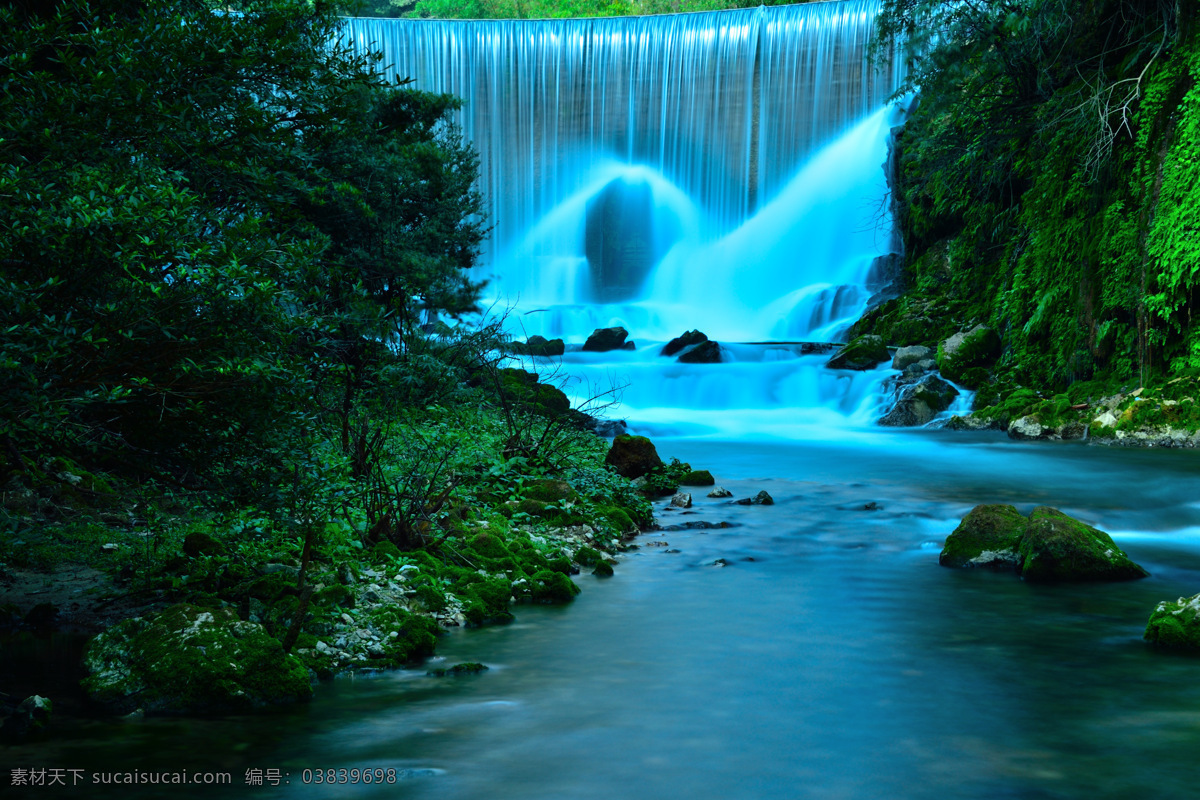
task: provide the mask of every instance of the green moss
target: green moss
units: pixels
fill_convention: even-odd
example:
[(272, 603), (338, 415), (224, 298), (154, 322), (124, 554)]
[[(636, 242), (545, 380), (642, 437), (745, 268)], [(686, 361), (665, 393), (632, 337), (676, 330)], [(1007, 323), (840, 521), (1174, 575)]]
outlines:
[(326, 587), (314, 593), (313, 602), (322, 607), (339, 608), (353, 608), (355, 604), (355, 597), (353, 592), (346, 586), (339, 584), (335, 584)]
[(509, 556), (509, 552), (500, 537), (488, 532), (483, 532), (475, 535), (470, 541), (470, 547), (473, 551), (486, 558), (501, 559)]
[(543, 503), (557, 503), (564, 500), (574, 500), (577, 496), (577, 492), (567, 481), (552, 479), (531, 481), (525, 486), (524, 493), (525, 498)]
[(598, 577), (612, 577), (614, 573), (613, 567), (605, 561), (601, 561), (595, 564), (592, 574)]
[(206, 609), (179, 604), (151, 617), (124, 621), (92, 640), (83, 659), (90, 675), (82, 684), (94, 700), (115, 711), (125, 713), (139, 707), (150, 713), (222, 713), (306, 699), (312, 694), (307, 671), (295, 657), (284, 653), (279, 641), (267, 635), (260, 625), (240, 621), (231, 611)]
[(687, 486), (711, 486), (715, 485), (715, 479), (709, 470), (692, 470), (683, 475), (679, 481), (680, 485)]
[(1017, 551), (1029, 521), (1010, 505), (979, 505), (972, 509), (947, 539), (939, 558), (939, 564), (949, 567), (981, 567), (1013, 570), (1018, 562)]
[(1145, 640), (1157, 646), (1168, 649), (1200, 651), (1200, 593), (1190, 598), (1180, 598), (1174, 602), (1166, 601), (1160, 602), (1150, 617), (1144, 635)]
[(1030, 517), (1030, 524), (1018, 550), (1022, 560), (1021, 573), (1027, 580), (1059, 582), (1101, 580), (1126, 580), (1146, 577), (1149, 573), (1129, 559), (1107, 534), (1070, 517), (1055, 509), (1043, 506), (1034, 509)]
[(602, 561), (603, 557), (599, 551), (586, 545), (579, 548), (574, 555), (574, 561), (583, 566), (592, 566)]
[(531, 598), (536, 602), (556, 604), (570, 602), (580, 590), (569, 577), (561, 573), (544, 570), (535, 574), (531, 580)]

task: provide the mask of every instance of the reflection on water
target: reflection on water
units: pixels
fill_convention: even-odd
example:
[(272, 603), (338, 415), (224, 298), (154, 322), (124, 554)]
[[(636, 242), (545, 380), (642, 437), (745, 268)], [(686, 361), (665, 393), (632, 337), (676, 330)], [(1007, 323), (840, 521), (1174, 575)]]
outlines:
[[(610, 581), (580, 575), (583, 592), (569, 608), (520, 607), (513, 626), (450, 633), (439, 646), (445, 663), (477, 659), (492, 666), (484, 675), (437, 679), (413, 670), (326, 683), (310, 708), (272, 716), (211, 721), (152, 720), (80, 725), (55, 742), (10, 750), (14, 765), (102, 768), (232, 769), (235, 786), (222, 792), (208, 787), (193, 796), (488, 798), (1194, 798), (1196, 749), (1200, 742), (1200, 661), (1149, 651), (1139, 637), (1155, 602), (1200, 590), (1200, 512), (1194, 500), (1200, 461), (1195, 454), (1010, 443), (992, 436), (879, 431), (870, 441), (757, 443), (678, 439), (659, 440), (660, 451), (708, 468), (739, 497), (766, 487), (778, 505), (740, 508), (701, 497), (695, 514), (660, 511), (662, 523), (728, 520), (740, 527), (655, 533), (642, 538), (670, 544), (633, 550)], [(945, 570), (936, 565), (941, 541), (973, 503), (1054, 504), (1109, 531), (1153, 576), (1133, 584), (1030, 586), (1011, 576)], [(319, 767), (396, 769), (395, 785), (302, 786), (302, 769)], [(284, 788), (242, 786), (246, 768), (279, 768), (293, 780)]]

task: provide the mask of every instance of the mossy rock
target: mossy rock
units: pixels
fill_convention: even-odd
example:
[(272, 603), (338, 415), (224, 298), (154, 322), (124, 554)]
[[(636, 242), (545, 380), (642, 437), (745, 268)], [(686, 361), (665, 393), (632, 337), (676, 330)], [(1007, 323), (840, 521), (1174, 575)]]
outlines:
[(570, 602), (580, 590), (569, 577), (561, 573), (548, 570), (543, 570), (532, 576), (530, 589), (531, 597), (535, 602), (553, 604)]
[(689, 486), (711, 486), (715, 485), (715, 479), (709, 470), (691, 470), (678, 480), (680, 485)]
[(972, 388), (981, 385), (986, 378), (987, 372), (981, 368), (993, 362), (1000, 352), (1001, 344), (999, 337), (993, 329), (981, 324), (968, 331), (958, 333), (939, 344), (937, 360), (940, 372), (946, 378)]
[(158, 714), (205, 714), (235, 712), (305, 700), (313, 694), (307, 670), (296, 657), (284, 653), (280, 642), (268, 635), (260, 624), (239, 620), (232, 611), (207, 609), (182, 603), (153, 616), (124, 621), (91, 640), (83, 660), (89, 675), (82, 684), (92, 699), (114, 713), (128, 713), (138, 708)]
[(193, 531), (185, 536), (182, 548), (185, 555), (191, 558), (220, 555), (224, 550), (224, 545), (220, 540), (208, 533), (200, 531)]
[(625, 478), (634, 479), (645, 475), (654, 469), (662, 467), (663, 463), (653, 443), (646, 437), (625, 434), (615, 438), (605, 460), (606, 464), (613, 467), (618, 474)]
[(513, 353), (538, 357), (555, 357), (565, 355), (565, 344), (562, 338), (548, 339), (539, 335), (532, 335), (525, 343), (514, 341), (509, 344), (509, 350)]
[(584, 545), (577, 550), (574, 556), (574, 561), (583, 566), (592, 566), (602, 561), (603, 557), (599, 551), (589, 546)]
[(538, 374), (515, 368), (507, 368), (498, 370), (502, 392), (516, 402), (527, 407), (530, 411), (543, 416), (557, 417), (567, 413), (570, 409), (570, 400), (560, 389), (539, 382)]
[(486, 558), (501, 559), (510, 555), (502, 539), (491, 532), (482, 532), (475, 535), (470, 541), (470, 548)]
[(377, 562), (384, 563), (392, 559), (398, 558), (402, 555), (400, 549), (392, 542), (384, 540), (378, 543), (372, 548), (372, 555)]
[(638, 527), (632, 518), (624, 509), (613, 506), (600, 506), (595, 509), (608, 523), (611, 527), (621, 534), (630, 534), (637, 531)]
[(980, 567), (1012, 570), (1017, 568), (1021, 560), (1018, 554), (1018, 548), (1028, 526), (1028, 520), (1012, 505), (978, 505), (968, 513), (947, 539), (938, 561), (945, 567), (968, 568)]
[(1128, 558), (1107, 533), (1103, 532), (1050, 507), (1039, 506), (1030, 514), (1030, 523), (1020, 544), (1019, 553), (1022, 558), (1021, 574), (1028, 580), (1043, 582), (1110, 581), (1137, 579), (1147, 577), (1149, 573)]
[(831, 357), (826, 366), (831, 369), (856, 370), (860, 371), (873, 369), (884, 361), (890, 361), (891, 356), (882, 337), (875, 335), (865, 335), (854, 339), (840, 349)]
[(612, 577), (614, 573), (613, 567), (605, 561), (601, 561), (596, 564), (591, 574), (598, 577)]
[(1165, 601), (1159, 603), (1149, 619), (1144, 635), (1144, 639), (1154, 645), (1168, 649), (1200, 652), (1200, 593), (1189, 598), (1180, 598), (1173, 602)]
[(578, 494), (568, 481), (554, 479), (543, 479), (532, 481), (526, 485), (523, 493), (524, 497), (544, 503), (554, 503), (566, 500), (574, 500)]

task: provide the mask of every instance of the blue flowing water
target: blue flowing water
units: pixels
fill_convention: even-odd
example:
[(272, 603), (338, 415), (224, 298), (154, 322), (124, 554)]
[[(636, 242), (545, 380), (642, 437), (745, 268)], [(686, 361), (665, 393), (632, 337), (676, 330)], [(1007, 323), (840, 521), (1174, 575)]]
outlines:
[[(664, 526), (699, 520), (735, 524), (727, 529), (663, 531), (642, 536), (609, 580), (578, 576), (583, 593), (567, 608), (519, 606), (512, 626), (450, 632), (439, 644), (439, 664), (478, 659), (492, 668), (481, 676), (427, 677), (424, 668), (336, 680), (320, 687), (311, 707), (282, 714), (210, 721), (145, 720), (86, 724), (34, 749), (11, 748), (8, 761), (91, 768), (231, 769), (239, 787), (194, 792), (194, 796), (246, 796), (245, 769), (277, 768), (292, 783), (253, 792), (280, 797), (545, 798), (1158, 798), (1194, 798), (1200, 728), (1197, 660), (1150, 650), (1140, 639), (1144, 623), (1157, 601), (1200, 591), (1200, 460), (1192, 453), (1011, 442), (993, 435), (877, 430), (848, 440), (734, 441), (718, 438), (658, 438), (659, 449), (708, 469), (739, 498), (766, 488), (777, 505), (747, 508), (697, 495), (695, 513), (657, 511)], [(1051, 504), (1107, 530), (1153, 576), (1131, 583), (1037, 586), (1010, 575), (949, 570), (936, 565), (941, 542), (971, 506), (981, 502)], [(303, 786), (304, 768), (396, 769), (396, 785)]]

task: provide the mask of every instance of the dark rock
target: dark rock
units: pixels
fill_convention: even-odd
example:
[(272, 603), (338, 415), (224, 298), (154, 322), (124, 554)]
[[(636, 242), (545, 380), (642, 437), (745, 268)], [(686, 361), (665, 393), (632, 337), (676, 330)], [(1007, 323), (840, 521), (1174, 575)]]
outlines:
[(200, 714), (234, 712), (309, 699), (312, 691), (307, 670), (257, 623), (241, 621), (231, 609), (216, 609), (180, 604), (148, 617), (125, 620), (91, 640), (83, 660), (89, 675), (82, 684), (92, 699), (115, 713), (128, 713), (140, 707), (148, 713)]
[(598, 577), (612, 577), (614, 573), (613, 567), (605, 561), (599, 561), (596, 564), (591, 574)]
[(839, 345), (833, 343), (821, 342), (802, 342), (800, 345), (800, 355), (822, 355), (832, 353), (839, 349)]
[(890, 355), (882, 338), (874, 335), (867, 335), (858, 337), (839, 349), (827, 363), (827, 367), (832, 369), (865, 370), (874, 369), (879, 363), (889, 360)]
[(723, 567), (728, 566), (728, 561), (723, 558), (718, 558), (711, 562), (709, 566), (718, 567)]
[(978, 369), (992, 363), (1000, 353), (1001, 343), (999, 337), (994, 330), (980, 323), (969, 331), (957, 333), (941, 343), (938, 348), (937, 361), (941, 374), (949, 380), (959, 382), (972, 388), (979, 385), (979, 379), (984, 373)]
[(694, 470), (685, 474), (679, 481), (680, 484), (686, 486), (711, 486), (715, 484), (715, 480), (711, 473), (707, 470)]
[(1195, 651), (1200, 651), (1200, 593), (1189, 598), (1179, 598), (1175, 601), (1164, 601), (1159, 603), (1149, 619), (1144, 635), (1144, 639), (1154, 645), (1168, 649)]
[(917, 383), (899, 386), (893, 408), (878, 421), (880, 426), (903, 427), (921, 426), (929, 422), (939, 413), (947, 409), (959, 393), (953, 386), (935, 375), (931, 374), (925, 376)]
[(427, 675), (438, 677), (442, 677), (458, 675), (464, 675), (479, 674), (490, 669), (486, 665), (476, 662), (463, 662), (448, 668), (438, 668), (428, 671)]
[(673, 339), (665, 345), (659, 353), (664, 356), (672, 356), (689, 347), (709, 341), (707, 335), (697, 330), (693, 330), (686, 332), (680, 336)]
[(706, 495), (710, 498), (728, 498), (733, 496), (731, 492), (723, 487), (716, 487)]
[(51, 603), (41, 603), (32, 607), (26, 614), (23, 621), (26, 626), (35, 630), (46, 630), (54, 628), (58, 620), (59, 609)]
[(652, 470), (662, 467), (663, 463), (651, 441), (647, 437), (624, 435), (615, 438), (604, 462), (612, 467), (624, 478), (635, 479), (644, 476)]
[(892, 358), (892, 368), (898, 370), (904, 370), (911, 365), (914, 365), (926, 360), (932, 360), (933, 351), (930, 348), (918, 345), (900, 347)]
[(186, 536), (183, 543), (183, 553), (192, 558), (219, 555), (224, 549), (221, 541), (206, 532), (194, 531)]
[(539, 377), (536, 373), (514, 368), (505, 368), (498, 371), (501, 392), (508, 399), (525, 406), (530, 410), (543, 416), (558, 417), (570, 411), (570, 402), (566, 394), (556, 387), (539, 382)]
[(566, 481), (555, 479), (540, 479), (531, 481), (525, 485), (523, 494), (525, 498), (544, 503), (556, 503), (560, 501), (574, 499), (577, 495), (576, 490)]
[(557, 338), (549, 340), (539, 335), (532, 335), (525, 343), (511, 342), (509, 348), (513, 353), (538, 357), (551, 357), (562, 356), (565, 352), (565, 343), (563, 339)]
[(742, 505), (774, 505), (774, 500), (765, 490), (759, 492), (752, 498), (744, 498), (734, 501), (735, 504)]
[(49, 727), (53, 709), (53, 705), (50, 699), (38, 695), (34, 695), (27, 698), (20, 703), (12, 715), (6, 719), (0, 731), (0, 736), (8, 740), (18, 740), (34, 736), (46, 732)]
[(622, 327), (595, 329), (581, 349), (586, 352), (605, 352), (622, 349), (634, 349), (626, 346), (627, 344), (632, 345), (632, 343), (627, 343), (628, 331)]
[(664, 531), (699, 530), (724, 529), (732, 528), (738, 526), (725, 521), (718, 522), (698, 521), (689, 521), (684, 523), (665, 526), (660, 526), (659, 530)]
[(722, 349), (717, 342), (709, 340), (683, 352), (676, 360), (682, 363), (705, 364), (722, 363)]
[(877, 502), (873, 501), (867, 503), (863, 505), (863, 510), (873, 511), (880, 510)]
[(1146, 578), (1149, 573), (1129, 559), (1108, 534), (1072, 518), (1053, 508), (1042, 506), (1034, 509), (1030, 517), (1030, 523), (1018, 551), (1023, 559), (1022, 574), (1027, 580), (1046, 582), (1060, 582), (1105, 580), (1110, 581)]

